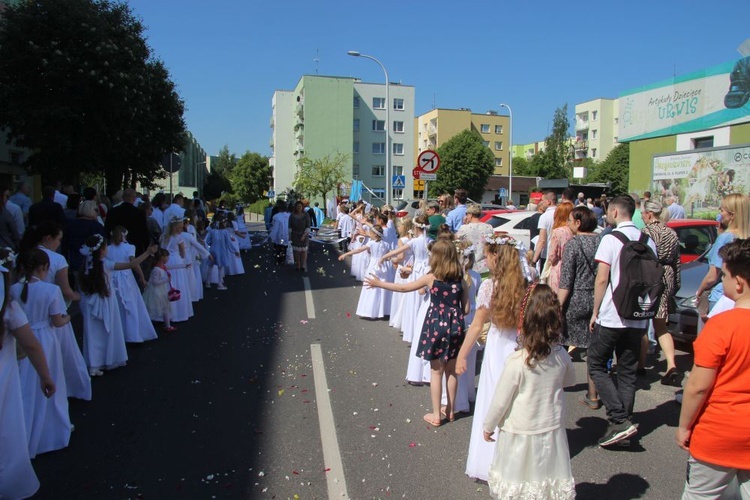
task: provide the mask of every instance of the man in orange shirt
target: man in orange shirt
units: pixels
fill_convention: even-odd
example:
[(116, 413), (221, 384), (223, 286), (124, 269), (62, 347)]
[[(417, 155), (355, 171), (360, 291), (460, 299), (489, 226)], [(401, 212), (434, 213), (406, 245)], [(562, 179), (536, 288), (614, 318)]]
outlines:
[(721, 248), (724, 295), (735, 301), (735, 308), (713, 317), (706, 325), (694, 344), (694, 366), (685, 389), (676, 440), (679, 446), (689, 452), (687, 476), (683, 499), (718, 498), (729, 488), (738, 488), (741, 499), (750, 499), (750, 398), (750, 333), (747, 326), (750, 322), (750, 239), (737, 239)]

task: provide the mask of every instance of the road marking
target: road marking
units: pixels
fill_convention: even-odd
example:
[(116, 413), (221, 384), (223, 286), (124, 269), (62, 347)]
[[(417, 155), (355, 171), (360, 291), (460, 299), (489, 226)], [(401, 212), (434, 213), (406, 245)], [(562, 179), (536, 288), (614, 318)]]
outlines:
[(311, 352), (315, 389), (320, 430), (329, 498), (349, 498), (344, 473), (329, 394), (321, 347), (318, 343), (311, 345)]
[(308, 319), (314, 319), (316, 318), (312, 292), (309, 277), (303, 277), (303, 282), (305, 290), (305, 297)]

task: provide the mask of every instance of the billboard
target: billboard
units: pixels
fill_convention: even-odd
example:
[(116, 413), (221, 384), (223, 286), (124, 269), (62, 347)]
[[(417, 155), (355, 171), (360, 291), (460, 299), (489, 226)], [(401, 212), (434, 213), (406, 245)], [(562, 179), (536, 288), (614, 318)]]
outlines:
[(625, 142), (656, 137), (693, 132), (750, 121), (750, 106), (746, 106), (750, 97), (750, 56), (693, 73), (636, 89), (621, 94), (620, 99), (619, 131), (618, 142)]
[(733, 193), (749, 194), (750, 182), (750, 145), (743, 145), (663, 155), (655, 155), (653, 159), (652, 198), (668, 206), (670, 197), (676, 197), (685, 209), (689, 217), (700, 218), (715, 218), (722, 199), (725, 195)]

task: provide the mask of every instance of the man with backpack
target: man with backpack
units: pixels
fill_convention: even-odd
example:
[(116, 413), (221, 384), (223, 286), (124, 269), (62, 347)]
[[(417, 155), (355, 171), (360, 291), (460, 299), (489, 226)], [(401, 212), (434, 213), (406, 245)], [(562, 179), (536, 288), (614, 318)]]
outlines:
[[(632, 223), (632, 216), (637, 206), (631, 196), (621, 195), (611, 201), (607, 210), (607, 220), (616, 227), (612, 232), (603, 236), (595, 256), (598, 266), (594, 295), (594, 306), (590, 324), (592, 335), (588, 353), (588, 369), (606, 410), (609, 424), (604, 436), (597, 442), (603, 447), (622, 442), (638, 432), (631, 420), (634, 405), (636, 374), (641, 345), (641, 338), (646, 332), (649, 320), (655, 316), (663, 286), (662, 280), (663, 270), (657, 259), (655, 243)], [(617, 387), (608, 374), (607, 363), (615, 352), (617, 363)]]

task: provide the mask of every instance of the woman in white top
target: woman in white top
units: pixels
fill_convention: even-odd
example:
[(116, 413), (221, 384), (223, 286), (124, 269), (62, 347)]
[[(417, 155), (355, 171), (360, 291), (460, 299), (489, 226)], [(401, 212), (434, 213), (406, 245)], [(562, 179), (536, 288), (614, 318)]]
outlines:
[[(69, 267), (65, 257), (58, 253), (63, 236), (63, 232), (59, 225), (50, 220), (28, 228), (21, 243), (21, 252), (36, 247), (42, 249), (48, 256), (50, 263), (50, 267), (45, 279), (48, 283), (55, 284), (60, 287), (66, 306), (72, 302), (81, 300), (81, 295), (71, 288), (69, 277)], [(66, 382), (67, 397), (71, 397), (86, 400), (92, 400), (91, 382), (83, 355), (77, 341), (71, 323), (67, 324), (55, 330), (59, 338), (63, 361), (63, 366)]]

